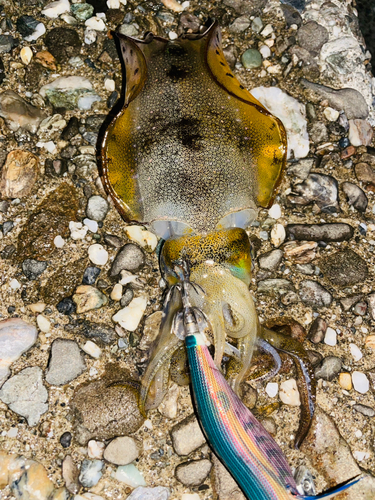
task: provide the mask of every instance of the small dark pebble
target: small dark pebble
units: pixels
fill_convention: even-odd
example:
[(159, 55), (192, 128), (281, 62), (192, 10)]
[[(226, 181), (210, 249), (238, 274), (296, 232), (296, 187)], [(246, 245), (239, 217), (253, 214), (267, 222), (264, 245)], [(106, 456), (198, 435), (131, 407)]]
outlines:
[(107, 115), (102, 114), (98, 114), (96, 115), (91, 115), (87, 118), (86, 119), (85, 126), (86, 130), (98, 133), (103, 123), (107, 116)]
[(313, 367), (314, 368), (318, 366), (321, 362), (323, 358), (323, 355), (317, 351), (313, 350), (307, 350), (306, 352), (311, 363)]
[(2, 227), (3, 235), (5, 236), (13, 229), (14, 225), (13, 221), (8, 221), (4, 222)]
[(4, 66), (2, 59), (0, 59), (0, 83), (1, 85), (6, 77)]
[(343, 223), (329, 223), (325, 224), (291, 224), (287, 225), (286, 230), (287, 238), (292, 240), (309, 241), (317, 241), (318, 243), (322, 242), (326, 243), (346, 241), (353, 237), (354, 230), (350, 225)]
[(76, 306), (72, 299), (69, 297), (67, 297), (63, 299), (56, 305), (57, 310), (62, 314), (67, 315), (69, 315), (75, 312), (76, 308)]
[(5, 213), (9, 210), (10, 204), (8, 201), (1, 201), (0, 204), (0, 211), (1, 213)]
[(325, 257), (319, 261), (319, 267), (321, 268), (324, 275), (332, 284), (340, 286), (350, 286), (358, 283), (362, 283), (367, 278), (369, 270), (367, 264), (364, 259), (351, 249), (344, 249)]
[(35, 280), (44, 272), (47, 267), (47, 262), (43, 261), (40, 261), (32, 259), (25, 259), (22, 263), (22, 269), (25, 276), (30, 280)]
[(0, 254), (2, 259), (8, 259), (15, 253), (16, 249), (17, 248), (13, 245), (6, 245)]
[(0, 35), (0, 53), (8, 53), (12, 51), (12, 49), (18, 46), (18, 40), (14, 39), (11, 35)]
[(113, 91), (110, 95), (107, 100), (107, 107), (110, 109), (114, 106), (118, 99), (118, 93), (117, 91)]
[(95, 146), (97, 142), (98, 138), (98, 134), (94, 132), (84, 132), (83, 135), (84, 140), (88, 142), (90, 145)]
[(84, 272), (83, 278), (82, 279), (82, 283), (85, 285), (94, 285), (101, 271), (101, 269), (96, 267), (87, 267)]
[[(368, 204), (368, 199), (364, 192), (360, 187), (355, 184), (348, 182), (344, 182), (341, 187), (346, 196), (349, 205), (351, 205), (360, 212), (365, 212)], [(361, 225), (359, 229), (361, 232)]]
[(133, 298), (134, 294), (133, 290), (131, 288), (127, 288), (124, 293), (120, 301), (120, 303), (121, 307), (125, 307), (129, 305), (129, 304)]
[(70, 445), (72, 440), (72, 436), (70, 432), (65, 432), (61, 435), (60, 439), (60, 443), (63, 448), (68, 448)]
[(56, 59), (58, 63), (61, 63), (67, 61), (72, 57), (79, 55), (81, 47), (81, 41), (77, 31), (69, 28), (58, 27), (49, 31), (45, 37), (44, 42), (50, 52)]
[(85, 64), (86, 64), (92, 69), (97, 70), (95, 71), (100, 71), (95, 65), (93, 61), (89, 58), (87, 58), (84, 60)]
[(85, 321), (80, 329), (80, 333), (87, 338), (91, 339), (95, 339), (95, 341), (99, 341), (105, 344), (111, 344), (118, 338), (114, 329), (104, 324), (96, 323), (92, 323), (88, 321)]
[(36, 29), (36, 26), (40, 23), (34, 17), (26, 15), (20, 16), (17, 20), (16, 24), (17, 30), (23, 37), (27, 37), (34, 33)]
[(353, 405), (353, 407), (356, 411), (366, 416), (370, 417), (374, 417), (375, 415), (375, 410), (372, 408), (365, 405), (360, 404), (357, 404)]
[(328, 326), (325, 320), (320, 317), (317, 317), (312, 324), (309, 331), (308, 336), (307, 338), (312, 342), (316, 344), (321, 342), (323, 340)]
[(64, 159), (51, 159), (49, 158), (45, 160), (45, 172), (47, 176), (52, 177), (60, 177), (65, 173), (68, 171), (67, 161)]
[(110, 246), (114, 248), (119, 248), (124, 245), (124, 240), (119, 237), (115, 235), (110, 235), (112, 234), (105, 233), (104, 236), (104, 241)]
[(100, 278), (96, 284), (97, 288), (102, 289), (100, 290), (104, 290), (108, 288), (109, 288), (110, 285), (105, 280), (101, 279)]
[(15, 312), (16, 308), (15, 306), (9, 306), (7, 310), (9, 314), (13, 314)]
[(69, 144), (69, 145), (62, 149), (60, 153), (60, 156), (65, 159), (70, 160), (77, 154), (77, 148), (71, 144)]
[(68, 123), (64, 129), (61, 134), (61, 139), (68, 141), (73, 138), (73, 137), (79, 133), (79, 122), (78, 117), (75, 116), (71, 117)]
[(131, 272), (134, 272), (140, 269), (145, 263), (145, 255), (142, 249), (133, 243), (129, 243), (122, 247), (116, 256), (111, 268), (110, 273), (111, 277), (117, 276), (122, 270), (127, 270)]
[(346, 137), (344, 137), (340, 139), (338, 143), (339, 147), (343, 149), (349, 146), (350, 144), (350, 142), (348, 138)]
[(281, 8), (283, 12), (286, 24), (289, 28), (293, 23), (299, 27), (301, 26), (302, 22), (302, 18), (299, 12), (291, 5), (287, 4), (283, 4), (282, 3)]
[(87, 4), (88, 3), (94, 7), (94, 14), (100, 13), (104, 12), (103, 13), (107, 12), (108, 8), (108, 6), (106, 0), (87, 0)]

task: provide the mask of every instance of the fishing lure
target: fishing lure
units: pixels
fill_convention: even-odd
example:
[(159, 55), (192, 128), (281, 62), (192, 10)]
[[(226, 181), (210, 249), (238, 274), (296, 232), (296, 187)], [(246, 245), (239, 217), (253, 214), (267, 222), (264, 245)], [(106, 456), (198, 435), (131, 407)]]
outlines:
[(179, 288), (182, 295), (184, 332), (191, 376), (191, 384), (196, 408), (201, 425), (209, 443), (217, 456), (221, 459), (236, 480), (248, 499), (267, 500), (316, 499), (329, 499), (360, 481), (362, 477), (354, 478), (330, 491), (316, 496), (300, 494), (292, 472), (279, 446), (234, 392), (214, 362), (210, 354), (207, 341), (199, 319), (199, 311), (191, 306), (189, 299), (189, 282), (183, 279)]
[(157, 407), (166, 393), (170, 376), (179, 384), (189, 383), (186, 367), (186, 352), (181, 334), (181, 297), (175, 286), (180, 280), (174, 264), (181, 259), (189, 262), (191, 279), (197, 286), (189, 298), (210, 326), (210, 339), (215, 349), (214, 363), (219, 367), (225, 351), (230, 358), (227, 371), (228, 381), (237, 394), (249, 370), (254, 349), (258, 346), (274, 356), (277, 367), (281, 364), (276, 349), (291, 353), (301, 380), (301, 417), (295, 445), (299, 446), (307, 432), (314, 412), (315, 382), (307, 354), (297, 340), (263, 328), (259, 323), (249, 287), (251, 276), (250, 242), (245, 229), (256, 218), (258, 207), (268, 207), (272, 202), (286, 162), (286, 136), (283, 124), (258, 102), (235, 78), (223, 55), (220, 30), (216, 21), (202, 34), (186, 34), (173, 41), (149, 34), (140, 40), (116, 34), (124, 68), (124, 104), (106, 130), (101, 151), (101, 176), (105, 188), (126, 221), (145, 224), (165, 242), (160, 253), (160, 269), (169, 289), (163, 310), (163, 320), (146, 371), (142, 377), (141, 411)]

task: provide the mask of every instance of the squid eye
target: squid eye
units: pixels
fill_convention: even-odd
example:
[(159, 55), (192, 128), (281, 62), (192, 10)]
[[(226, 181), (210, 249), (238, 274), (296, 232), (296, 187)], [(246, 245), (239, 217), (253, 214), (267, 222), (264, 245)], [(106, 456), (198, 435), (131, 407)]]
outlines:
[(222, 305), (222, 311), (225, 323), (225, 326), (228, 332), (233, 332), (231, 333), (237, 332), (243, 328), (244, 324), (244, 319), (242, 315), (233, 309), (229, 303), (225, 302)]

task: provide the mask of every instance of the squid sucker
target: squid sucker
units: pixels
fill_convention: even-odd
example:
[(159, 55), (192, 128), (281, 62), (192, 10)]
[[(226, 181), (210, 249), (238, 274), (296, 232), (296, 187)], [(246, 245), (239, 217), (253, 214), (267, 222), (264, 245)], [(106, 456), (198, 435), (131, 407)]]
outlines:
[[(210, 362), (207, 351), (197, 349), (217, 376), (224, 354), (229, 358), (226, 374), (227, 381), (220, 375), (221, 382), (231, 388), (230, 397), (238, 399), (241, 384), (248, 375), (254, 349), (258, 348), (272, 355), (275, 361), (274, 375), (281, 364), (277, 350), (290, 353), (300, 376), (299, 384), (302, 402), (300, 424), (296, 434), (295, 447), (299, 446), (307, 433), (314, 413), (315, 381), (307, 353), (299, 342), (288, 336), (265, 328), (260, 325), (249, 287), (251, 280), (251, 246), (245, 229), (256, 219), (258, 207), (268, 208), (272, 203), (286, 163), (287, 144), (284, 126), (236, 80), (224, 57), (218, 24), (214, 21), (204, 33), (183, 35), (173, 41), (148, 33), (142, 41), (115, 33), (123, 64), (124, 86), (124, 100), (122, 108), (107, 128), (101, 148), (101, 177), (105, 188), (126, 221), (145, 225), (161, 239), (159, 257), (161, 273), (168, 287), (159, 334), (153, 346), (148, 366), (142, 378), (140, 406), (142, 412), (158, 407), (167, 391), (170, 378), (182, 385), (205, 373), (200, 365), (190, 359), (190, 376), (188, 371), (185, 344), (184, 302), (182, 288), (187, 294), (197, 322), (214, 348), (214, 362)], [(277, 456), (282, 456), (283, 470), (292, 478), (285, 459), (278, 448)], [(284, 491), (283, 496), (257, 496), (257, 498), (289, 498)], [(197, 396), (198, 414), (205, 399)], [(223, 407), (214, 418), (226, 418)], [(273, 458), (263, 456), (262, 463)], [(243, 434), (248, 431), (246, 419)], [(295, 483), (290, 478), (292, 491)]]

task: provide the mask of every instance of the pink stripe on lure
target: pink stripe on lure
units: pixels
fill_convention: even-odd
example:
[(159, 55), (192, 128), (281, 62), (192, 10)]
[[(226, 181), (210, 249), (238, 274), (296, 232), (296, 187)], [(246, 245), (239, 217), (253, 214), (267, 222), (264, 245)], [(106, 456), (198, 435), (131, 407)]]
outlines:
[(195, 403), (200, 421), (209, 443), (217, 455), (221, 459), (238, 483), (248, 499), (256, 500), (327, 499), (333, 497), (361, 479), (354, 479), (329, 492), (316, 496), (298, 495), (297, 486), (291, 470), (281, 449), (249, 410), (232, 390), (222, 374), (215, 364), (206, 345), (204, 336), (200, 333), (187, 334), (185, 341), (188, 353), (188, 357)]

